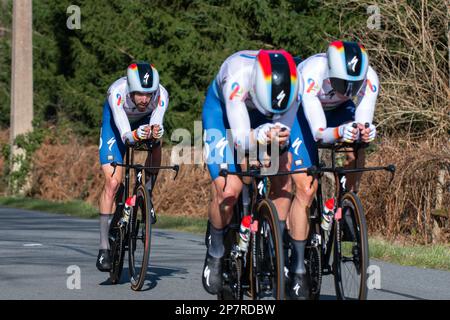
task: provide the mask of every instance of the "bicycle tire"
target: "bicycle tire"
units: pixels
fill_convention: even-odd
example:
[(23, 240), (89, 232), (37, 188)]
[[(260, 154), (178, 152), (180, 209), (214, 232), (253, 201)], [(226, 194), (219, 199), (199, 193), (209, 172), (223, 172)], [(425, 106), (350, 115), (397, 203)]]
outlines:
[(113, 227), (110, 233), (114, 240), (110, 239), (111, 255), (112, 266), (110, 272), (110, 280), (112, 284), (116, 284), (120, 282), (124, 262), (125, 246), (125, 229), (118, 227)]
[[(334, 255), (334, 259), (333, 263), (336, 294), (339, 300), (346, 300), (353, 299), (366, 300), (368, 291), (367, 284), (367, 271), (369, 264), (369, 258), (368, 239), (366, 221), (363, 207), (358, 196), (352, 192), (347, 192), (343, 195), (342, 202), (342, 219), (339, 220), (339, 227), (335, 227)], [(346, 273), (351, 273), (353, 269), (357, 275), (352, 279), (358, 279), (354, 286), (354, 290), (350, 287), (348, 283), (351, 278), (346, 276)]]
[[(253, 299), (263, 299), (268, 292), (265, 278), (269, 275), (272, 294), (272, 297), (277, 300), (285, 300), (284, 258), (282, 235), (280, 228), (278, 214), (275, 205), (268, 199), (263, 199), (258, 203), (254, 217), (254, 220), (258, 221), (258, 229), (254, 240), (256, 245), (256, 272), (251, 274), (253, 282), (252, 287), (255, 291), (253, 295)], [(266, 259), (267, 253), (270, 254), (269, 260)]]
[(320, 208), (318, 208), (318, 203), (315, 197), (309, 210), (310, 218), (310, 230), (308, 238), (308, 243), (305, 249), (305, 265), (310, 282), (310, 300), (317, 300), (320, 298), (320, 294), (322, 281), (322, 244), (323, 240), (321, 236), (320, 219)]
[(125, 184), (121, 183), (116, 193), (115, 198), (116, 209), (110, 224), (109, 229), (109, 240), (111, 251), (111, 257), (112, 267), (110, 271), (110, 280), (112, 284), (117, 284), (120, 280), (123, 268), (125, 249), (125, 233), (123, 229), (119, 228), (117, 224), (122, 216), (123, 210), (123, 201), (124, 185)]
[[(132, 290), (137, 291), (141, 289), (145, 282), (149, 261), (151, 242), (151, 230), (152, 232), (151, 216), (150, 212), (153, 208), (148, 191), (142, 184), (136, 189), (136, 201), (130, 219), (128, 243), (129, 253), (129, 270), (131, 286)], [(143, 245), (142, 251), (136, 252), (139, 244)], [(137, 261), (137, 257), (142, 258), (142, 260)]]

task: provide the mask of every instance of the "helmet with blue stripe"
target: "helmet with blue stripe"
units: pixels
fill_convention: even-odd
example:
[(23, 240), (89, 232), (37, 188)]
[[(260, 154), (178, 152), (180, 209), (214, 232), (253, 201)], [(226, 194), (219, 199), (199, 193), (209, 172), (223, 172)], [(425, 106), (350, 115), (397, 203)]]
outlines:
[(350, 97), (356, 96), (360, 90), (366, 77), (368, 66), (368, 57), (364, 47), (356, 42), (334, 41), (329, 45), (327, 53), (329, 77), (332, 88), (337, 92), (343, 95)]
[(253, 71), (251, 91), (250, 94), (254, 103), (260, 112), (266, 115), (282, 114), (288, 111), (294, 105), (297, 100), (298, 94), (298, 86), (296, 65), (291, 54), (283, 50), (260, 50), (255, 60)]

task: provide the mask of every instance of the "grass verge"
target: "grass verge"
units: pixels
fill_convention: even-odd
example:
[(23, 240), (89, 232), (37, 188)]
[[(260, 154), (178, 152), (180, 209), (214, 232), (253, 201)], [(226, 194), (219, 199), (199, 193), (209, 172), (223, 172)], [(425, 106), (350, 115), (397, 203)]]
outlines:
[[(0, 197), (0, 206), (10, 207), (51, 213), (55, 213), (90, 219), (97, 218), (99, 214), (97, 209), (83, 201), (53, 202), (45, 200), (21, 197)], [(161, 214), (157, 212), (157, 221), (156, 228), (171, 229), (199, 234), (204, 233), (206, 229), (206, 219), (204, 218), (176, 216)]]
[[(373, 237), (369, 239), (369, 249), (371, 258), (407, 266), (413, 266), (427, 268), (440, 269), (450, 271), (450, 245), (404, 245), (392, 243), (377, 237)], [(83, 201), (53, 202), (37, 199), (9, 197), (0, 197), (0, 206), (12, 207), (17, 208), (69, 215), (84, 218), (98, 218), (98, 210)], [(206, 229), (206, 218), (199, 218), (158, 214), (157, 228), (177, 230), (199, 234), (203, 234)]]
[(369, 238), (369, 250), (371, 258), (406, 266), (412, 266), (445, 270), (450, 271), (450, 245), (403, 245), (389, 242), (378, 237)]

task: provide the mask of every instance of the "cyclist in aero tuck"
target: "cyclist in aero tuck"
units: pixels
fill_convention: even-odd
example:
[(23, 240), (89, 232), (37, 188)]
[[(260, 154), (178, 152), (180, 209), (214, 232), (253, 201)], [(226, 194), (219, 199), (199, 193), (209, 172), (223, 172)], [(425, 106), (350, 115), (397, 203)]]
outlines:
[[(228, 57), (222, 65), (218, 74), (209, 87), (203, 107), (202, 116), (204, 130), (205, 156), (212, 182), (212, 198), (209, 206), (210, 240), (202, 274), (202, 282), (206, 291), (211, 294), (217, 294), (222, 288), (222, 260), (224, 253), (223, 239), (224, 229), (230, 222), (235, 204), (243, 187), (243, 181), (237, 176), (228, 176), (225, 190), (225, 178), (218, 175), (221, 168), (225, 168), (232, 172), (240, 170), (235, 155), (235, 150), (240, 154), (255, 151), (258, 144), (266, 145), (277, 142), (280, 149), (279, 166), (276, 170), (289, 170), (290, 166), (287, 149), (289, 145), (290, 130), (296, 118), (299, 103), (297, 73), (293, 57), (285, 50), (260, 50), (258, 51), (239, 51)], [(281, 220), (285, 221), (290, 204), (288, 191), (291, 185), (289, 176), (282, 176), (272, 178), (270, 196), (276, 207)], [(228, 140), (227, 129), (231, 129), (231, 135)]]
[[(327, 143), (342, 142), (352, 142), (358, 139), (367, 143), (373, 141), (376, 135), (376, 128), (372, 123), (377, 96), (380, 88), (376, 72), (369, 66), (367, 54), (363, 46), (355, 42), (334, 41), (330, 44), (327, 52), (314, 55), (303, 61), (297, 66), (301, 99), (301, 105), (297, 114), (298, 120), (292, 127), (290, 152), (293, 157), (291, 170), (295, 170), (308, 167), (314, 164), (318, 164), (316, 141)], [(313, 177), (308, 177), (306, 173), (293, 175), (296, 192), (288, 218), (290, 239), (293, 250), (293, 256), (289, 272), (290, 276), (289, 293), (292, 298), (304, 299), (308, 297), (308, 286), (304, 261), (304, 254), (306, 241), (309, 231), (307, 212), (312, 201), (317, 187), (317, 181), (313, 184)], [(347, 174), (346, 188), (356, 193), (361, 174)], [(356, 154), (348, 151), (345, 166), (354, 168)], [(357, 167), (364, 167), (364, 149), (359, 149), (357, 157)], [(357, 123), (357, 129), (352, 126), (353, 122)], [(356, 105), (352, 100), (356, 99)], [(368, 123), (368, 128), (364, 127)]]
[(109, 224), (113, 214), (114, 198), (120, 184), (123, 169), (117, 166), (113, 175), (114, 169), (110, 164), (114, 162), (123, 163), (123, 157), (126, 150), (125, 142), (132, 144), (140, 140), (153, 138), (158, 141), (147, 158), (145, 166), (159, 166), (161, 161), (161, 145), (160, 140), (164, 134), (163, 123), (163, 118), (169, 102), (168, 92), (159, 82), (159, 75), (154, 66), (146, 62), (138, 62), (130, 65), (127, 69), (127, 76), (119, 79), (112, 84), (108, 90), (107, 99), (104, 103), (100, 138), (99, 155), (105, 182), (99, 201), (100, 215), (100, 247), (96, 265), (99, 270), (106, 272), (111, 269), (110, 251), (108, 238)]

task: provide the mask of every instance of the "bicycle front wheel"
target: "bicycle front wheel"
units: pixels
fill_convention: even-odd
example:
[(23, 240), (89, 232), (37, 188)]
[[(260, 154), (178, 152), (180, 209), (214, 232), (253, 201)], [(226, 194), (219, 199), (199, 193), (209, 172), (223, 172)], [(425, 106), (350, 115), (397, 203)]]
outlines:
[(334, 259), (334, 275), (337, 298), (345, 300), (350, 299), (358, 299), (363, 300), (367, 299), (367, 270), (369, 263), (368, 241), (366, 221), (364, 211), (360, 200), (357, 195), (351, 192), (344, 193), (342, 201), (342, 216), (335, 228)]
[(258, 203), (254, 219), (258, 224), (255, 240), (255, 271), (252, 276), (254, 291), (255, 289), (254, 299), (268, 299), (272, 298), (278, 300), (285, 300), (284, 261), (283, 245), (277, 210), (274, 205), (270, 200), (265, 199)]
[(151, 241), (151, 232), (152, 228), (151, 219), (151, 211), (153, 208), (148, 191), (142, 184), (137, 188), (136, 195), (136, 202), (130, 219), (129, 232), (129, 268), (131, 288), (136, 291), (141, 289), (145, 281), (149, 260)]

